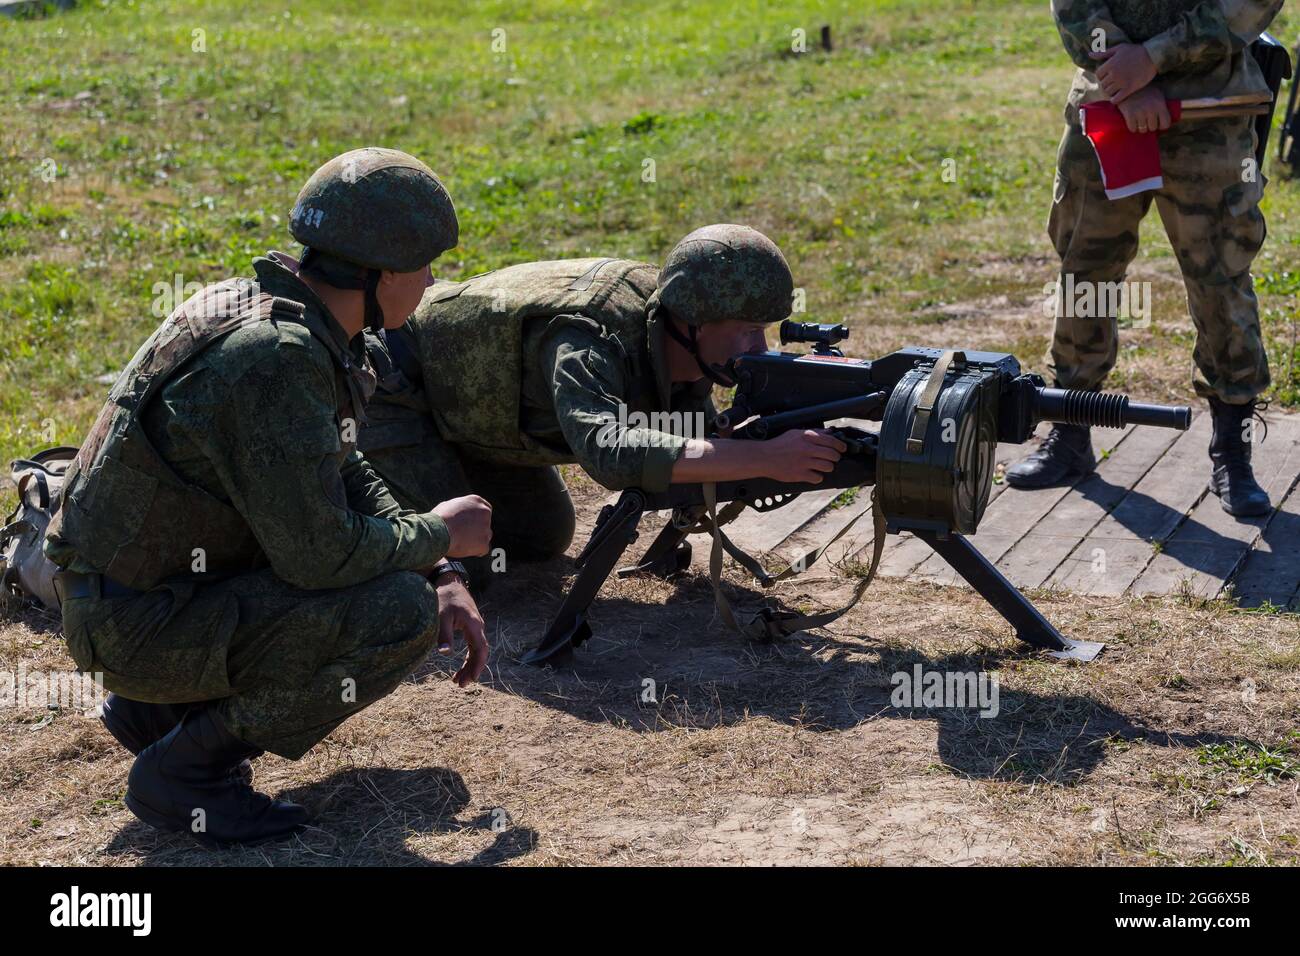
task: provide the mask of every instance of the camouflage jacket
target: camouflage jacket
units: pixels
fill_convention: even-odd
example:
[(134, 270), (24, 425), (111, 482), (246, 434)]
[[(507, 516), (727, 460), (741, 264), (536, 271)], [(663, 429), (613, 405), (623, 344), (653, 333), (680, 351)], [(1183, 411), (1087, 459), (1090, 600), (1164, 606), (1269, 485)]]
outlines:
[(435, 284), (405, 327), (380, 339), (366, 337), (380, 381), (360, 443), (368, 450), (415, 443), (422, 428), (434, 427), (463, 452), (481, 460), (525, 466), (577, 462), (597, 481), (612, 490), (635, 486), (663, 491), (690, 437), (701, 437), (713, 413), (707, 381), (694, 385), (672, 384), (668, 381), (662, 324), (646, 309), (658, 270), (646, 264), (614, 259), (584, 259), (522, 264), (457, 283)]
[(350, 343), (323, 304), (292, 271), (292, 259), (255, 259), (256, 284), (233, 280), (202, 290), (174, 311), (140, 350), (120, 376), (65, 485), (62, 507), (45, 545), (54, 563), (80, 571), (102, 573), (141, 590), (171, 578), (219, 577), (267, 565), (288, 584), (305, 589), (342, 588), (392, 571), (426, 568), (446, 553), (450, 535), (440, 516), (402, 511), (355, 447), (356, 421), (367, 379), (373, 384), (359, 336)]
[(1090, 57), (1099, 30), (1104, 32), (1106, 49), (1125, 43), (1142, 43), (1158, 72), (1155, 82), (1167, 98), (1176, 99), (1261, 92), (1269, 88), (1248, 47), (1266, 30), (1283, 5), (1280, 0), (1052, 0), (1054, 18), (1067, 52), (1079, 69), (1070, 92), (1065, 113), (1066, 122), (1078, 126), (1078, 106), (1105, 98), (1093, 72), (1101, 62)]

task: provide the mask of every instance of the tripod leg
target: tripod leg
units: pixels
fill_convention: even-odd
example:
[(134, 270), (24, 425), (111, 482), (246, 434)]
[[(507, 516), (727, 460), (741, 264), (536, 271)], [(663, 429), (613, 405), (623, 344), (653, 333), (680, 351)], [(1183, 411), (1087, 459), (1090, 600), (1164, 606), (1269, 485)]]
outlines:
[(583, 551), (579, 573), (542, 639), (522, 660), (527, 664), (557, 663), (567, 658), (574, 648), (591, 636), (591, 629), (586, 619), (587, 610), (616, 563), (636, 537), (636, 529), (645, 507), (645, 498), (637, 489), (629, 489), (623, 493), (619, 500), (594, 531), (591, 540)]
[(647, 549), (639, 561), (634, 565), (619, 569), (616, 573), (620, 579), (639, 573), (647, 573), (663, 578), (667, 578), (686, 569), (691, 563), (691, 546), (685, 540), (688, 535), (688, 530), (679, 528), (670, 520)]
[(953, 533), (942, 539), (934, 531), (912, 531), (914, 535), (924, 540), (948, 563), (1015, 628), (1017, 638), (1031, 645), (1048, 650), (1049, 656), (1084, 661), (1093, 660), (1105, 645), (1095, 642), (1075, 641), (1062, 635), (1021, 592), (1010, 583), (964, 536)]

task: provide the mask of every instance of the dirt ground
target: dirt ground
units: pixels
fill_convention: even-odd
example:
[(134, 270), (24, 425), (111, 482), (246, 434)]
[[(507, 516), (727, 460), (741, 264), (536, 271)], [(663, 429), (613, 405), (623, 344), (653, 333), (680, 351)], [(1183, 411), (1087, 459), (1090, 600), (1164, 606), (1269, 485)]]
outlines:
[[(490, 675), (468, 693), (451, 684), (452, 661), (432, 659), (389, 697), (350, 720), (299, 763), (266, 756), (255, 764), (259, 787), (309, 803), (316, 825), (284, 844), (213, 852), (137, 823), (121, 801), (130, 760), (94, 718), (67, 711), (0, 710), (0, 864), (675, 864), (1295, 864), (1300, 861), (1300, 629), (1294, 616), (1240, 612), (1222, 603), (1083, 599), (1065, 594), (1036, 594), (1040, 608), (1068, 635), (1107, 642), (1103, 656), (1088, 666), (1056, 662), (1022, 650), (998, 615), (969, 591), (879, 580), (859, 607), (828, 630), (761, 645), (732, 636), (716, 620), (700, 554), (693, 572), (673, 583), (641, 579), (609, 583), (592, 616), (596, 632), (567, 670), (536, 670), (517, 663), (541, 632), (573, 563), (513, 568), (482, 603), (494, 649)], [(999, 681), (999, 714), (985, 719), (972, 709), (896, 708), (891, 703), (893, 673), (930, 669), (992, 672)], [(48, 616), (10, 609), (0, 628), (0, 669), (65, 670), (73, 666)], [(853, 580), (835, 569), (815, 568), (778, 592), (787, 607), (833, 606)], [(579, 481), (574, 489), (588, 523), (599, 498)], [(737, 575), (731, 593), (743, 607), (760, 597)]]

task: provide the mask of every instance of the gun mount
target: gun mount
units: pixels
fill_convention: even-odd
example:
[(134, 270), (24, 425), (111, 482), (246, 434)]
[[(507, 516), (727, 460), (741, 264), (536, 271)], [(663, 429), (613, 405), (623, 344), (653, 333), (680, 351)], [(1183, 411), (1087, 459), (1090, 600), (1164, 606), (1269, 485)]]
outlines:
[[(813, 353), (766, 352), (734, 358), (728, 368), (737, 385), (733, 407), (718, 417), (718, 428), (731, 428), (734, 440), (765, 440), (792, 428), (829, 428), (849, 449), (820, 484), (791, 484), (760, 478), (715, 484), (716, 503), (741, 502), (761, 512), (785, 506), (806, 490), (874, 485), (886, 533), (909, 532), (925, 541), (1014, 626), (1018, 639), (1060, 657), (1091, 660), (1103, 645), (1065, 638), (964, 536), (975, 532), (987, 506), (993, 481), (997, 443), (1025, 443), (1041, 421), (1119, 428), (1132, 424), (1183, 429), (1190, 427), (1191, 408), (1136, 403), (1123, 395), (1047, 387), (1040, 376), (1024, 373), (1012, 354), (908, 347), (874, 360), (844, 357), (832, 347), (849, 333), (841, 327), (782, 323), (782, 342), (813, 342)], [(672, 510), (673, 517), (635, 566), (618, 571), (620, 576), (641, 572), (667, 576), (689, 567), (691, 556), (686, 537), (704, 511), (706, 498), (703, 484), (675, 484), (662, 494), (628, 488), (616, 503), (603, 508), (592, 537), (577, 559), (581, 571), (542, 641), (524, 660), (538, 664), (563, 658), (592, 634), (585, 614), (598, 589), (636, 535), (636, 526), (645, 510)], [(847, 418), (881, 422), (878, 432), (835, 421)]]

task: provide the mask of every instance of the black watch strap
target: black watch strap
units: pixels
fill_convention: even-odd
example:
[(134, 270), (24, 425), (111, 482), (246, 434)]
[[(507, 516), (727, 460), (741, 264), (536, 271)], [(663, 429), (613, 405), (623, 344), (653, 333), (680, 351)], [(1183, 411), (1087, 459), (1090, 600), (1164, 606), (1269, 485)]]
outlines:
[(436, 564), (433, 571), (432, 578), (435, 580), (440, 576), (447, 573), (453, 573), (458, 575), (461, 579), (463, 584), (468, 587), (470, 582), (470, 578), (466, 568), (461, 562), (451, 559), (444, 558)]

